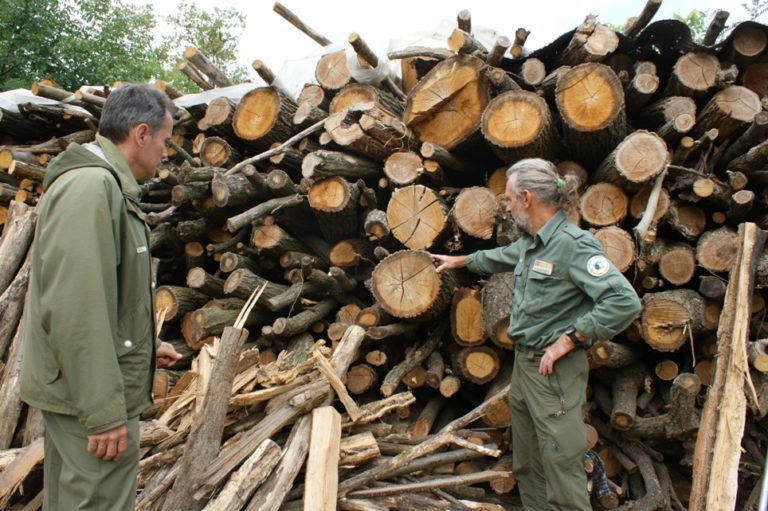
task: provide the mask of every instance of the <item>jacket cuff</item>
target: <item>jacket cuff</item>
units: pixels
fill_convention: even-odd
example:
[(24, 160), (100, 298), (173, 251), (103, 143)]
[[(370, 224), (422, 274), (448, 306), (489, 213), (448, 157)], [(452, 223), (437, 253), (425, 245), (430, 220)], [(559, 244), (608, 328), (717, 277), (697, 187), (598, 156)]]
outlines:
[(482, 273), (481, 269), (476, 265), (476, 261), (478, 254), (475, 252), (465, 256), (465, 264), (467, 269), (473, 273)]
[(81, 415), (79, 418), (80, 423), (89, 435), (99, 434), (107, 431), (126, 423), (127, 417), (125, 404), (123, 400), (119, 399), (110, 406), (101, 409), (91, 414)]
[(597, 333), (592, 323), (594, 323), (587, 317), (582, 315), (574, 324), (574, 326), (578, 332), (587, 338), (584, 344), (590, 347), (597, 337)]

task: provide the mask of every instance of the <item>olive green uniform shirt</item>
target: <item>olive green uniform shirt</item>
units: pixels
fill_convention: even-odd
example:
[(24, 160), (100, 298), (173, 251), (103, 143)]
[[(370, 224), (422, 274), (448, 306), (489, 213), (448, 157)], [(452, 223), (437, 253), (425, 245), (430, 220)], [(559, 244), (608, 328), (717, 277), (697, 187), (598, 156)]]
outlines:
[(559, 211), (543, 226), (535, 236), (525, 235), (510, 245), (489, 250), (479, 251), (467, 256), (466, 263), (470, 271), (485, 275), (502, 272), (514, 271), (515, 278), (513, 304), (508, 333), (519, 347), (532, 349), (542, 349), (557, 339), (570, 324), (590, 341), (610, 339), (625, 329), (640, 312), (640, 301), (632, 286), (606, 257), (601, 245), (594, 236), (569, 222), (564, 212)]

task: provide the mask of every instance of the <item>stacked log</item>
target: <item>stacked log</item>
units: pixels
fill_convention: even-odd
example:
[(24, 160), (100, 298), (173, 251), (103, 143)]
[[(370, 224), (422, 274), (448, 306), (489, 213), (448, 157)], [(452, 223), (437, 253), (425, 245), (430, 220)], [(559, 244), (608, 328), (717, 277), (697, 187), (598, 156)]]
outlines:
[[(740, 338), (752, 380), (740, 465), (729, 460), (740, 490), (729, 497), (743, 507), (754, 501), (768, 438), (764, 429), (768, 398), (764, 287), (768, 287), (768, 255), (754, 264), (738, 254), (745, 221), (768, 227), (765, 89), (766, 26), (747, 22), (717, 47), (696, 47), (684, 35), (671, 42), (663, 35), (688, 29), (673, 21), (639, 21), (621, 38), (590, 16), (571, 33), (524, 57), (525, 30), (486, 49), (472, 34), (470, 13), (463, 12), (444, 49), (410, 48), (389, 56), (403, 59), (405, 99), (391, 76), (379, 85), (354, 81), (343, 52), (320, 57), (314, 78), (295, 99), (279, 88), (262, 63), (254, 64), (268, 86), (235, 86), (197, 50), (187, 49), (185, 67), (206, 93), (177, 97), (172, 160), (141, 188), (156, 265), (156, 311), (162, 319), (161, 337), (185, 355), (176, 368), (156, 373), (154, 406), (144, 415), (137, 509), (413, 509), (504, 509), (518, 502), (505, 433), (510, 421), (506, 400), (514, 342), (506, 333), (514, 290), (513, 273), (482, 279), (461, 270), (437, 274), (428, 252), (464, 254), (509, 243), (519, 236), (501, 201), (506, 167), (524, 157), (544, 157), (581, 182), (579, 209), (569, 217), (594, 232), (614, 265), (633, 283), (645, 304), (636, 322), (616, 338), (594, 340), (586, 422), (590, 425), (592, 455), (585, 461), (595, 502), (604, 507), (653, 508), (703, 502), (701, 482), (691, 495), (697, 432), (716, 436), (711, 412), (701, 415), (707, 386), (720, 384), (723, 317), (733, 317), (734, 291), (725, 291), (731, 275), (740, 274), (740, 318), (754, 326)], [(19, 322), (29, 266), (25, 263), (47, 161), (70, 143), (92, 140), (93, 131), (13, 131), (33, 110), (21, 108), (0, 131), (12, 137), (0, 153), (0, 353), (3, 397), (0, 439), (9, 459), (0, 487), (0, 501), (32, 506), (39, 491), (39, 415), (18, 401)], [(351, 37), (362, 67), (376, 67), (377, 58), (355, 33)], [(37, 83), (32, 91), (61, 102), (71, 94)], [(325, 41), (283, 7), (275, 9), (314, 39)], [(97, 119), (99, 102), (85, 93), (80, 100)]]

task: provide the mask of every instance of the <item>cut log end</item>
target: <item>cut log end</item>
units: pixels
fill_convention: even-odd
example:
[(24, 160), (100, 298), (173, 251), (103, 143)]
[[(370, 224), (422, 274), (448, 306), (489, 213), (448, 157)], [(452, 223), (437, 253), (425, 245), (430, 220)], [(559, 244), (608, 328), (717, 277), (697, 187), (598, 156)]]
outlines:
[(436, 271), (430, 255), (426, 252), (420, 251), (400, 251), (391, 255), (377, 265), (372, 277), (372, 290), (377, 300), (388, 313), (400, 318), (412, 318), (424, 313), (431, 308), (440, 291), (441, 281), (440, 275)]
[(421, 185), (414, 185), (397, 189), (393, 194), (387, 208), (387, 220), (394, 237), (410, 249), (423, 249), (431, 247), (437, 238), (443, 231), (447, 225), (446, 211), (442, 201), (433, 190)]

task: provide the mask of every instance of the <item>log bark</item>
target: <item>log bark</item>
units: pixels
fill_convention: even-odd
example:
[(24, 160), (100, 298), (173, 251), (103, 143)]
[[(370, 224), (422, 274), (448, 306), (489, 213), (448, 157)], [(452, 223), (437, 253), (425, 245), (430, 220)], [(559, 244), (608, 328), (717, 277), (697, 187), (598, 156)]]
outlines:
[(206, 55), (202, 53), (199, 49), (193, 46), (185, 48), (184, 54), (184, 58), (191, 63), (194, 67), (205, 75), (215, 87), (227, 87), (233, 85), (226, 75), (211, 62)]
[(514, 340), (508, 337), (509, 319), (512, 308), (514, 285), (514, 274), (510, 272), (493, 274), (483, 288), (482, 299), (482, 315), (484, 326), (484, 330), (493, 343), (500, 347), (508, 350), (514, 348)]
[(233, 271), (225, 281), (223, 287), (223, 292), (228, 295), (246, 300), (250, 297), (253, 292), (265, 285), (264, 291), (260, 295), (257, 305), (265, 305), (269, 299), (286, 291), (289, 287), (281, 284), (273, 283), (265, 279), (245, 268), (241, 268)]
[(613, 373), (614, 378), (612, 386), (613, 408), (611, 412), (610, 421), (613, 428), (622, 431), (626, 431), (630, 429), (634, 423), (636, 417), (638, 392), (641, 387), (645, 375), (643, 364), (636, 364)]
[(11, 202), (0, 242), (0, 293), (4, 292), (13, 280), (26, 256), (34, 235), (37, 213), (35, 208), (16, 202)]
[(667, 222), (673, 229), (681, 234), (686, 239), (690, 241), (697, 240), (706, 227), (707, 221), (706, 214), (701, 208), (697, 206), (681, 204), (674, 202), (670, 204), (667, 218)]
[(696, 104), (692, 98), (685, 96), (670, 96), (659, 100), (649, 105), (636, 115), (634, 118), (639, 127), (655, 130), (673, 121), (680, 116), (686, 115), (695, 118), (697, 113)]
[(710, 100), (697, 117), (694, 135), (700, 136), (712, 128), (718, 129), (720, 138), (730, 138), (738, 134), (754, 121), (755, 117), (761, 110), (760, 99), (756, 93), (745, 87), (733, 85), (720, 91)]
[(733, 268), (727, 291), (725, 307), (718, 330), (718, 362), (713, 384), (709, 391), (701, 418), (701, 426), (696, 442), (693, 465), (694, 469), (690, 508), (696, 510), (723, 508), (731, 509), (735, 504), (740, 451), (739, 447), (744, 428), (746, 406), (743, 375), (749, 370), (745, 346), (748, 336), (748, 320), (753, 289), (757, 254), (762, 251), (766, 237), (764, 232), (758, 230), (754, 224), (744, 223), (739, 228), (737, 263)]
[(8, 167), (8, 174), (16, 177), (21, 180), (26, 179), (42, 183), (45, 177), (46, 169), (43, 167), (33, 164), (27, 163), (14, 159)]
[(155, 296), (155, 313), (165, 310), (165, 321), (170, 321), (180, 318), (186, 314), (200, 307), (210, 300), (209, 296), (203, 293), (190, 288), (177, 286), (161, 286), (156, 289)]
[(378, 161), (383, 161), (395, 151), (404, 148), (397, 141), (395, 137), (385, 136), (382, 141), (371, 133), (366, 132), (358, 121), (361, 121), (365, 108), (372, 107), (372, 103), (365, 103), (351, 110), (345, 110), (329, 115), (325, 122), (325, 135), (330, 136), (330, 140), (347, 151), (359, 154)]
[(643, 352), (638, 344), (632, 343), (622, 343), (606, 340), (602, 340), (594, 343), (590, 350), (590, 354), (595, 363), (601, 366), (616, 369), (628, 366), (638, 361), (642, 357)]
[(765, 50), (768, 45), (768, 37), (762, 27), (747, 23), (736, 26), (730, 38), (730, 43), (725, 54), (728, 61), (733, 62), (741, 68), (756, 60)]
[(358, 212), (357, 205), (360, 192), (358, 187), (351, 184), (342, 177), (329, 177), (316, 181), (310, 188), (307, 195), (308, 203), (317, 219), (324, 238), (333, 244), (344, 239), (357, 237), (358, 227)]
[(352, 181), (359, 179), (370, 180), (377, 179), (382, 176), (382, 168), (380, 163), (360, 156), (339, 152), (320, 149), (305, 156), (302, 162), (302, 177), (317, 179), (336, 176), (343, 177)]
[(701, 382), (697, 374), (683, 373), (675, 377), (670, 391), (669, 412), (653, 417), (638, 417), (630, 430), (631, 434), (644, 438), (668, 439), (673, 438), (682, 438), (696, 431), (699, 425), (698, 416), (695, 412), (696, 399), (701, 386)]
[(22, 409), (22, 402), (20, 396), (20, 376), (23, 347), (23, 329), (19, 326), (12, 341), (6, 365), (3, 370), (0, 382), (0, 418), (0, 450), (8, 449), (12, 443)]
[(429, 400), (409, 429), (411, 439), (417, 441), (426, 438), (429, 434), (437, 419), (438, 415), (445, 404), (445, 399), (440, 395)]
[[(505, 428), (511, 425), (511, 416), (509, 406), (509, 400), (497, 400), (494, 405), (490, 406), (483, 418), (484, 423), (493, 428)], [(511, 381), (513, 365), (508, 363), (503, 364), (500, 371), (491, 384), (489, 384), (485, 395), (485, 399), (489, 399), (507, 385)]]
[(234, 233), (241, 230), (255, 221), (268, 215), (272, 215), (281, 210), (296, 207), (304, 203), (304, 198), (298, 193), (266, 200), (255, 206), (229, 218), (226, 223), (226, 227), (229, 232)]
[(654, 74), (637, 73), (625, 87), (625, 94), (628, 111), (634, 113), (640, 110), (652, 99), (658, 88), (660, 82), (659, 77)]

